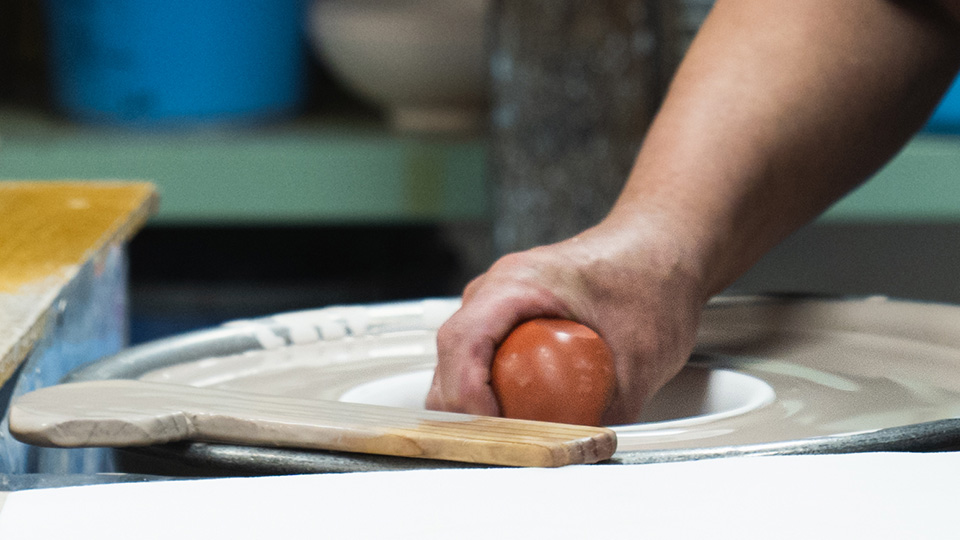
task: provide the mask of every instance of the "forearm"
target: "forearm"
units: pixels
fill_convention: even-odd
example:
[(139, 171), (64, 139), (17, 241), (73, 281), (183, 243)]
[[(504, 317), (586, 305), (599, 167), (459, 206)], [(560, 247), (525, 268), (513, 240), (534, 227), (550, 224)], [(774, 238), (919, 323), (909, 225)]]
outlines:
[(932, 4), (883, 0), (719, 0), (690, 50), (651, 129), (630, 178), (606, 225), (624, 228), (656, 220), (693, 259), (688, 269), (700, 278), (705, 296), (720, 292), (780, 240), (872, 174), (920, 127), (960, 64), (960, 25)]

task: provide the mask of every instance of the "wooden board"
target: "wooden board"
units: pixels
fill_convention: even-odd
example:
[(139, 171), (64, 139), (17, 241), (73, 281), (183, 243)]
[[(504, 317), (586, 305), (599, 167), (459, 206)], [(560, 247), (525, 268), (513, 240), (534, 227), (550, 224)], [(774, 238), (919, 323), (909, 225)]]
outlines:
[(252, 445), (344, 451), (514, 466), (552, 467), (578, 463), (592, 463), (610, 458), (616, 449), (616, 435), (611, 429), (488, 417), (331, 401), (299, 399), (177, 385), (126, 380), (110, 380), (66, 384), (38, 390), (14, 400), (10, 413), (10, 431), (20, 441), (43, 446), (75, 447), (98, 446), (140, 446), (186, 440)]
[(149, 183), (76, 181), (36, 182), (2, 181), (0, 185), (0, 386), (6, 381), (21, 363), (39, 338), (54, 301), (83, 265), (103, 254), (108, 246), (128, 240), (156, 209), (157, 199), (154, 188)]

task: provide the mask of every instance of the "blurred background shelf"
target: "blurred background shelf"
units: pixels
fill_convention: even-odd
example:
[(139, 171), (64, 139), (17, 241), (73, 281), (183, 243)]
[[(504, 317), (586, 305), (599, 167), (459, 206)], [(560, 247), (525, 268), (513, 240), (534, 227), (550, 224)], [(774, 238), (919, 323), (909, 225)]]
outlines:
[(153, 225), (241, 224), (378, 223), (473, 220), (485, 218), (487, 209), (485, 145), (482, 137), (397, 136), (374, 119), (356, 118), (323, 119), (310, 116), (269, 126), (168, 132), (146, 132), (72, 124), (29, 109), (9, 107), (0, 109), (0, 179), (97, 179), (114, 178), (151, 180), (158, 186), (163, 204)]
[[(395, 134), (381, 120), (366, 113), (339, 115), (312, 114), (266, 126), (146, 131), (76, 124), (37, 109), (21, 105), (0, 106), (0, 179), (147, 179), (158, 185), (163, 201), (154, 225), (210, 225), (394, 223), (466, 221), (485, 220), (489, 213), (485, 136), (479, 134), (454, 136)], [(897, 221), (960, 221), (960, 136), (921, 133), (888, 165), (869, 182), (829, 210), (820, 220), (831, 222)]]
[[(162, 196), (161, 210), (152, 225), (275, 225), (439, 223), (486, 220), (490, 211), (485, 136), (396, 135), (379, 120), (365, 116), (330, 118), (314, 115), (267, 126), (168, 132), (146, 132), (73, 124), (27, 107), (0, 107), (0, 179), (143, 179), (155, 182)], [(960, 135), (921, 134), (869, 182), (833, 207), (820, 220), (827, 222), (960, 222)]]
[(922, 133), (915, 137), (899, 155), (868, 182), (830, 209), (820, 220), (830, 222), (960, 222), (960, 135), (941, 135)]

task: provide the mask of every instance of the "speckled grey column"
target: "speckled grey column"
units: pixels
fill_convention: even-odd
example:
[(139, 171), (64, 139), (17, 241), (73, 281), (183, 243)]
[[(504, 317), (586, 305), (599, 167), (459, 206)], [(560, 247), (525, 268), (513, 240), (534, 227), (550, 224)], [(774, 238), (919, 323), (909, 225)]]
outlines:
[(665, 82), (672, 55), (664, 52), (660, 33), (665, 21), (675, 20), (671, 0), (498, 0), (492, 22), (491, 77), (493, 88), (492, 154), (494, 195), (494, 245), (498, 255), (564, 239), (598, 222), (610, 208), (630, 170), (643, 135), (658, 106)]

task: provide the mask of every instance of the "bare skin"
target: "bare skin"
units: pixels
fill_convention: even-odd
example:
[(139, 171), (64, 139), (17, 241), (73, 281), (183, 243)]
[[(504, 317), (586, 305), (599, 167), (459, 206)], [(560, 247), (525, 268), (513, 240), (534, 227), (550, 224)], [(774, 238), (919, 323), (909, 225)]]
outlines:
[(617, 395), (604, 420), (608, 425), (632, 421), (649, 398), (682, 368), (693, 348), (700, 313), (707, 300), (727, 287), (778, 242), (870, 176), (897, 151), (922, 124), (960, 66), (960, 2), (865, 0), (719, 0), (689, 51), (650, 130), (618, 202), (601, 223), (569, 240), (504, 257), (466, 287), (463, 306), (438, 332), (439, 361), (427, 402), (429, 408), (498, 416), (499, 408), (489, 385), (491, 360), (497, 345), (521, 321), (540, 316), (565, 317), (595, 328), (614, 351), (618, 379)]

